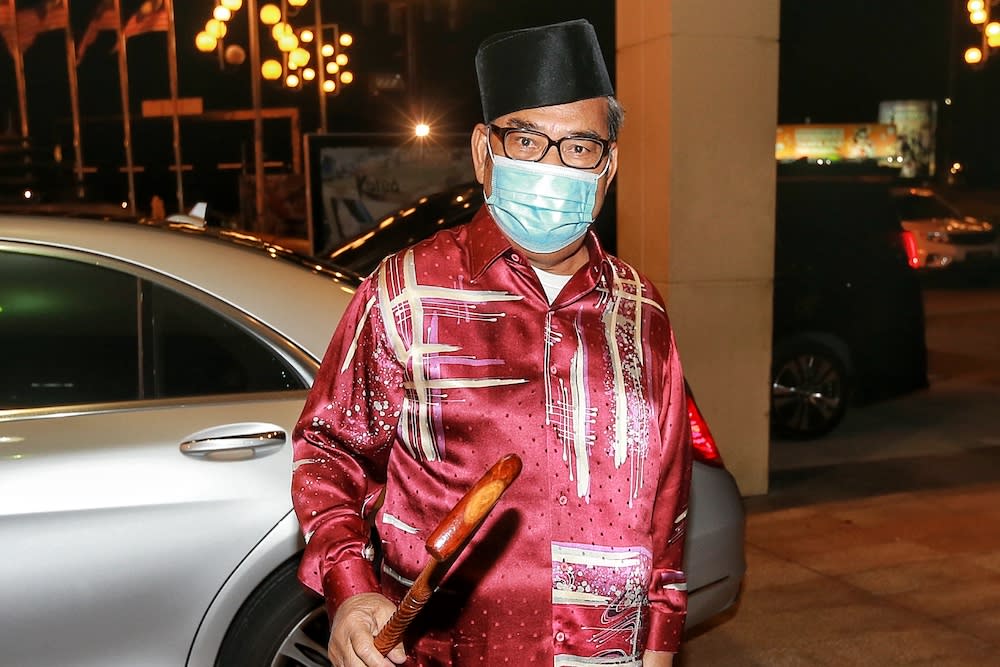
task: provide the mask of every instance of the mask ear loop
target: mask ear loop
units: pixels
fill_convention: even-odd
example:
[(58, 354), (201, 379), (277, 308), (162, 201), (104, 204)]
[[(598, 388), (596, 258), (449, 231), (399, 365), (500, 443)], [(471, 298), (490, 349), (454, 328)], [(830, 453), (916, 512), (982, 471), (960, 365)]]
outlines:
[(605, 165), (601, 172), (600, 172), (595, 175), (597, 179), (604, 177), (608, 173), (610, 165), (610, 155), (611, 155), (609, 147), (608, 152), (606, 158)]
[(492, 161), (495, 161), (496, 156), (492, 149), (492, 141), (491, 143), (492, 130), (487, 126), (486, 139), (488, 153)]
[[(495, 165), (496, 159), (492, 149), (491, 138), (492, 131), (487, 125), (486, 139), (488, 154), (492, 163)], [(486, 184), (484, 179), (483, 188), (483, 193), (484, 201), (488, 199), (486, 192)], [(491, 174), (490, 178), (492, 187), (493, 171), (491, 168)]]

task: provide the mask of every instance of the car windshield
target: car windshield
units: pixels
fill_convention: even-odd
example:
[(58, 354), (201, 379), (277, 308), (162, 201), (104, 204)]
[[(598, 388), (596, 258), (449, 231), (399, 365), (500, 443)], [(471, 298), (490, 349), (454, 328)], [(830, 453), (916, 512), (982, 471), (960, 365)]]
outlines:
[(895, 198), (901, 220), (911, 220), (960, 217), (959, 213), (944, 201), (934, 196), (928, 196), (909, 194)]

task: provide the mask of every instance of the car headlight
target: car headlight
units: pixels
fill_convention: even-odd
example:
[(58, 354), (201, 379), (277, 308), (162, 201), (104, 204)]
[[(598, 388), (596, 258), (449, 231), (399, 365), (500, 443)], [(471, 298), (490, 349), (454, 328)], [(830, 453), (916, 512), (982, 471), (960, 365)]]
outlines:
[(932, 242), (943, 243), (949, 243), (949, 236), (947, 232), (941, 231), (936, 231), (927, 232), (927, 240)]

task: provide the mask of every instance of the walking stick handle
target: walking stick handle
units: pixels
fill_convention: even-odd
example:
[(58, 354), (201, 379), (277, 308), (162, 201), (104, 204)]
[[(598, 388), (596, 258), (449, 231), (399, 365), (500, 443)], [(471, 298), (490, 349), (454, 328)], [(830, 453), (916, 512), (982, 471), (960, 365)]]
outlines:
[(428, 537), (425, 546), (431, 558), (407, 592), (396, 611), (374, 639), (375, 647), (385, 656), (400, 640), (409, 624), (426, 603), (443, 576), (446, 564), (465, 546), (503, 494), (520, 473), (522, 466), (521, 459), (515, 454), (508, 454), (492, 466), (460, 500)]

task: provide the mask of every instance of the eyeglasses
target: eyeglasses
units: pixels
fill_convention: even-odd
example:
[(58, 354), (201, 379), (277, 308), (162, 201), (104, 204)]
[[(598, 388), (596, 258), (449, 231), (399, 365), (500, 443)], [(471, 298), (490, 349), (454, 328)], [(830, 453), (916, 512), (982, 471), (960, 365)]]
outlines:
[(610, 142), (602, 139), (578, 136), (567, 136), (555, 141), (542, 132), (521, 128), (502, 128), (491, 124), (490, 128), (501, 140), (505, 156), (512, 159), (536, 162), (541, 161), (552, 146), (556, 146), (560, 160), (566, 166), (578, 169), (592, 169), (598, 166), (607, 152)]

